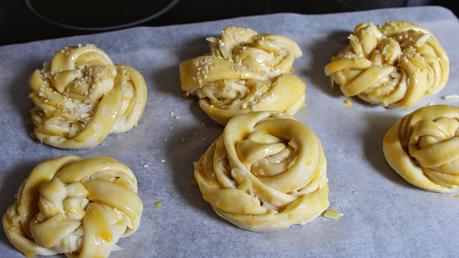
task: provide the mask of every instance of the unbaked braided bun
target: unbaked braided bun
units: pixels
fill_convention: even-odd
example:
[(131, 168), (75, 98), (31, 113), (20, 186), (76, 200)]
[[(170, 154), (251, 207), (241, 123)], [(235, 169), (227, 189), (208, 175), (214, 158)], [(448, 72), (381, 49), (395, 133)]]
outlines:
[(415, 104), (425, 97), (435, 94), (441, 90), (447, 82), (449, 74), (449, 61), (446, 53), (434, 35), (426, 29), (411, 23), (400, 21), (391, 21), (379, 26), (363, 23), (356, 26), (354, 34), (349, 36), (349, 46), (337, 54), (325, 68), (325, 74), (331, 77), (333, 81), (339, 85), (342, 92), (347, 96), (357, 96), (369, 103), (391, 107), (406, 107)]
[(100, 143), (111, 133), (121, 133), (129, 130), (137, 124), (143, 112), (147, 98), (147, 90), (145, 82), (141, 74), (131, 67), (119, 65), (115, 66), (105, 52), (91, 44), (85, 46), (67, 47), (56, 52), (51, 61), (40, 70), (36, 70), (32, 75), (30, 81), (31, 92), (30, 97), (36, 106), (31, 110), (33, 124), (35, 125), (34, 134), (41, 142), (63, 149), (77, 149), (93, 147)]
[(302, 55), (300, 48), (293, 40), (279, 35), (271, 34), (258, 34), (251, 29), (238, 27), (226, 27), (219, 38), (209, 38), (211, 54), (191, 59), (180, 64), (180, 77), (182, 90), (189, 94), (198, 96), (200, 107), (214, 120), (223, 125), (232, 117), (238, 114), (254, 111), (281, 111), (292, 115), (304, 106), (306, 86), (302, 80), (291, 73), (294, 60)]
[(438, 192), (454, 192), (459, 190), (459, 108), (454, 106), (441, 105), (425, 106), (404, 117), (399, 121), (386, 133), (383, 143), (384, 154), (389, 165), (408, 182), (416, 186), (426, 190)]
[(211, 204), (216, 213), (225, 219), (242, 228), (255, 231), (266, 231), (282, 229), (298, 223), (307, 223), (319, 215), (329, 206), (328, 197), (328, 180), (326, 174), (326, 161), (320, 141), (314, 133), (302, 123), (287, 115), (276, 112), (254, 112), (233, 117), (227, 124), (222, 135), (213, 143), (202, 157), (195, 164), (194, 174), (204, 199)]
[(143, 204), (137, 193), (137, 183), (135, 175), (127, 166), (110, 157), (98, 157), (83, 159), (76, 156), (63, 156), (43, 162), (34, 168), (19, 190), (14, 204), (9, 207), (3, 218), (3, 228), (8, 239), (15, 247), (25, 255), (29, 257), (37, 255), (51, 255), (63, 253), (70, 257), (108, 257), (111, 251), (116, 248), (117, 241), (122, 237), (127, 237), (136, 231), (139, 226), (143, 208)]

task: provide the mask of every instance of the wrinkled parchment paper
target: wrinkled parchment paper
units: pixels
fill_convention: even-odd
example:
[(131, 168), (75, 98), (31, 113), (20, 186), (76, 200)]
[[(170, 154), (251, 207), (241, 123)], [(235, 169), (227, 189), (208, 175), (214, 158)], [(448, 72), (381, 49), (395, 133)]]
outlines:
[[(459, 93), (458, 81), (459, 51), (459, 24), (456, 17), (448, 10), (436, 6), (324, 15), (281, 14), (241, 18), (196, 24), (151, 28), (143, 27), (107, 33), (43, 41), (0, 47), (0, 150), (0, 206), (2, 214), (11, 203), (20, 184), (39, 161), (59, 155), (74, 154), (86, 157), (97, 155), (111, 155), (128, 165), (137, 175), (140, 194), (145, 207), (140, 228), (134, 235), (118, 243), (125, 249), (112, 253), (112, 257), (353, 257), (457, 257), (459, 233), (459, 200), (450, 195), (432, 193), (416, 189), (401, 179), (385, 162), (382, 151), (382, 138), (386, 130), (403, 115), (430, 102), (447, 103), (441, 96)], [(305, 55), (295, 63), (295, 73), (307, 81), (306, 107), (295, 116), (309, 125), (321, 139), (327, 157), (331, 207), (345, 214), (338, 222), (320, 217), (307, 225), (269, 233), (255, 233), (239, 229), (219, 218), (203, 200), (197, 187), (192, 185), (193, 164), (222, 130), (199, 109), (196, 99), (184, 98), (180, 90), (177, 66), (179, 62), (208, 51), (205, 37), (218, 34), (223, 27), (230, 25), (248, 26), (258, 31), (282, 34), (297, 40)], [(30, 138), (29, 110), (31, 106), (27, 81), (33, 70), (42, 66), (43, 61), (50, 59), (54, 51), (63, 46), (92, 43), (105, 50), (112, 58), (114, 62), (134, 66), (142, 73), (148, 83), (149, 97), (145, 112), (138, 127), (127, 133), (109, 136), (104, 143), (93, 149), (77, 151), (65, 151), (42, 145)], [(356, 24), (366, 21), (378, 24), (393, 19), (401, 19), (418, 23), (434, 32), (449, 54), (451, 65), (451, 72), (448, 84), (440, 94), (426, 99), (411, 109), (393, 110), (368, 105), (355, 99), (351, 108), (346, 108), (338, 88), (330, 88), (330, 81), (323, 73), (323, 67), (334, 53), (346, 46), (348, 35)], [(0, 257), (20, 257), (1, 233)], [(161, 208), (154, 205), (155, 201), (162, 201)]]

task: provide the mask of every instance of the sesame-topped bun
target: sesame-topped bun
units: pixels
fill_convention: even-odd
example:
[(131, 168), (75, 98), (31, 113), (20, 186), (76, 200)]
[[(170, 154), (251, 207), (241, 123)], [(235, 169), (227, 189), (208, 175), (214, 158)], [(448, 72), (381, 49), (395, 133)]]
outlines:
[(380, 26), (363, 23), (356, 26), (355, 33), (349, 36), (349, 46), (337, 54), (325, 68), (325, 74), (331, 77), (334, 83), (338, 84), (342, 92), (347, 96), (357, 96), (369, 103), (379, 105), (391, 107), (407, 107), (415, 104), (423, 98), (437, 93), (445, 86), (449, 75), (449, 62), (447, 54), (433, 34), (424, 28), (415, 24), (401, 21), (390, 21)]
[(232, 117), (238, 114), (254, 111), (279, 111), (292, 115), (304, 106), (306, 84), (299, 78), (291, 73), (294, 60), (303, 55), (297, 43), (286, 37), (274, 34), (258, 34), (249, 28), (233, 27), (226, 27), (218, 38), (210, 37), (210, 54), (197, 57), (180, 64), (180, 77), (182, 90), (189, 94), (199, 96), (199, 105), (212, 119), (223, 125)]
[(141, 74), (132, 67), (120, 65), (114, 65), (109, 56), (102, 50), (92, 45), (67, 47), (56, 52), (50, 62), (45, 64), (41, 70), (36, 70), (30, 78), (31, 98), (35, 105), (31, 111), (33, 124), (35, 125), (34, 134), (41, 142), (63, 149), (77, 149), (93, 147), (102, 142), (108, 134), (128, 131), (137, 124), (142, 114), (147, 98), (147, 90), (145, 82)]

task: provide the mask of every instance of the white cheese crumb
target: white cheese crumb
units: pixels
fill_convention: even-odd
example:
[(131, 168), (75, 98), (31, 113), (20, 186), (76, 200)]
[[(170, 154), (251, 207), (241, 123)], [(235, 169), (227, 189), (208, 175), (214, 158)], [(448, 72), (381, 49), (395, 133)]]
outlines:
[(150, 166), (148, 164), (144, 164), (143, 166), (144, 168), (148, 168)]
[(174, 112), (169, 112), (171, 113), (168, 115), (173, 116), (176, 114)]
[(166, 163), (166, 160), (162, 159), (159, 161), (162, 163)]

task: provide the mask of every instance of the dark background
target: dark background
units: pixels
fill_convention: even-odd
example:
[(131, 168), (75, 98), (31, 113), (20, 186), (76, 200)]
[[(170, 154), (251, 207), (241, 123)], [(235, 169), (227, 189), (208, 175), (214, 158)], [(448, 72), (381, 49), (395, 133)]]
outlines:
[[(233, 17), (285, 12), (308, 14), (332, 13), (392, 7), (427, 5), (439, 5), (451, 9), (457, 16), (459, 12), (459, 1), (411, 0), (384, 0), (380, 1), (372, 0), (321, 0), (317, 1), (297, 0), (179, 0), (174, 5), (174, 0), (0, 0), (0, 45), (25, 42), (36, 40), (99, 32), (111, 30), (115, 27), (148, 26), (157, 26), (214, 20)], [(153, 18), (155, 14), (159, 15)]]

